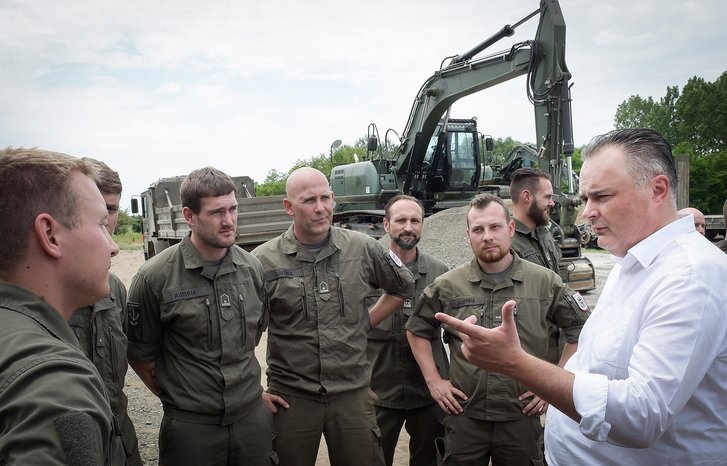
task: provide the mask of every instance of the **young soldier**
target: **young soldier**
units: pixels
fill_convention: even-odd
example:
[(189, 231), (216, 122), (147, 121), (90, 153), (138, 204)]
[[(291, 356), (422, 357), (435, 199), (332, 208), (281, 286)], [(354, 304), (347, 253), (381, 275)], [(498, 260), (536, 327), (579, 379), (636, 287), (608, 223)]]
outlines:
[[(408, 344), (405, 325), (422, 290), (448, 269), (445, 263), (421, 251), (417, 246), (423, 231), (424, 210), (420, 201), (413, 197), (405, 195), (398, 195), (391, 198), (385, 207), (384, 227), (389, 235), (389, 247), (414, 275), (415, 287), (413, 299), (405, 301), (403, 305), (368, 334), (368, 356), (372, 364), (372, 374), (371, 387), (379, 397), (375, 404), (378, 425), (381, 431), (382, 448), (387, 466), (391, 466), (401, 429), (405, 425), (410, 438), (409, 445), (409, 465), (414, 466), (436, 466), (435, 438), (443, 436), (442, 418), (444, 414), (431, 397), (425, 381)], [(439, 374), (444, 378), (448, 377), (448, 359), (439, 334), (431, 339), (433, 355)]]
[(514, 299), (518, 302), (518, 326), (521, 330), (521, 343), (526, 352), (540, 358), (547, 357), (549, 324), (562, 328), (567, 341), (566, 346), (576, 346), (580, 330), (588, 314), (585, 303), (579, 306), (572, 297), (572, 292), (553, 271), (521, 259), (510, 248), (515, 225), (501, 199), (490, 194), (481, 194), (472, 199), (467, 215), (467, 238), (475, 256), (472, 261), (444, 274), (425, 290), (407, 325), (409, 341), (433, 397), (446, 413), (444, 445), (440, 454), (445, 465), (486, 464), (491, 460), (493, 465), (530, 465), (543, 459), (539, 441), (542, 431), (540, 419), (546, 403), (537, 396), (521, 397), (531, 389), (506, 377), (477, 368), (466, 360), (462, 352), (460, 336), (451, 329), (450, 351), (451, 355), (450, 380), (442, 379), (434, 366), (429, 339), (439, 331), (440, 323), (434, 315), (442, 312), (460, 318), (475, 316), (479, 325), (489, 328), (497, 326), (501, 321), (500, 309), (506, 301)]
[[(118, 421), (128, 466), (142, 466), (136, 433), (132, 422), (127, 413), (128, 400), (123, 390), (128, 365), (127, 358), (127, 341), (125, 333), (126, 309), (126, 288), (117, 276), (110, 273), (109, 278), (110, 294), (93, 305), (78, 309), (68, 322), (78, 339), (83, 352), (95, 365), (104, 381), (109, 396), (111, 407)], [(105, 202), (108, 214), (107, 230), (111, 236), (117, 224), (122, 186), (118, 173), (112, 170), (103, 162), (89, 158), (82, 159), (94, 169), (96, 183)]]
[(106, 227), (108, 213), (103, 199), (92, 178), (93, 170), (85, 161), (62, 154), (35, 149), (9, 148), (0, 152), (0, 215), (4, 220), (0, 225), (0, 321), (0, 464), (27, 464), (60, 465), (73, 464), (124, 465), (125, 456), (115, 428), (103, 381), (93, 365), (78, 348), (78, 341), (66, 322), (77, 308), (89, 305), (109, 294), (108, 274), (111, 258), (119, 252)]
[(621, 129), (597, 137), (584, 149), (579, 192), (586, 205), (582, 216), (589, 220), (598, 236), (598, 245), (618, 257), (594, 310), (583, 329), (578, 350), (562, 369), (525, 354), (517, 338), (522, 328), (514, 323), (511, 301), (502, 305), (503, 325), (490, 330), (440, 313), (437, 317), (460, 332), (463, 339), (463, 354), (477, 366), (512, 377), (551, 402), (544, 436), (549, 464), (724, 464), (727, 435), (727, 324), (725, 317), (727, 258), (695, 230), (692, 218), (678, 218), (676, 206), (677, 174), (670, 146), (659, 133), (646, 129)]
[(129, 362), (148, 388), (161, 398), (164, 409), (159, 438), (160, 465), (200, 464), (211, 465), (269, 465), (272, 457), (271, 413), (261, 400), (260, 367), (254, 352), (267, 322), (267, 309), (262, 268), (258, 260), (236, 245), (237, 203), (234, 183), (230, 177), (214, 168), (208, 167), (192, 171), (180, 187), (184, 217), (191, 231), (180, 243), (162, 251), (144, 264), (132, 281), (127, 305), (129, 325)]

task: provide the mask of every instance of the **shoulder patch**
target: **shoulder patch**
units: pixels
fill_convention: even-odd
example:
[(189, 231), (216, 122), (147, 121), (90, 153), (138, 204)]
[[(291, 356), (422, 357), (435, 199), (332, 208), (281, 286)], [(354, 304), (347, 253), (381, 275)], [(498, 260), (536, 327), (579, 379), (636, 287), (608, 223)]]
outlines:
[(579, 292), (574, 292), (576, 293), (573, 293), (572, 297), (582, 311), (586, 311), (588, 310), (588, 306), (585, 300)]
[(128, 321), (131, 326), (135, 327), (139, 325), (140, 321), (140, 304), (133, 302), (127, 302), (127, 309)]
[(389, 251), (389, 255), (393, 261), (398, 267), (402, 267), (403, 265), (402, 261), (398, 257), (390, 248)]

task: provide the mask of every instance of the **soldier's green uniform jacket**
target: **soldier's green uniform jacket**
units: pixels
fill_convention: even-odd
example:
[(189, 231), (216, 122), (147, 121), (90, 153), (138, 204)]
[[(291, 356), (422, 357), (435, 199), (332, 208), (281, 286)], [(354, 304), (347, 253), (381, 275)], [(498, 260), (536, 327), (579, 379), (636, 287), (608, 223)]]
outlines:
[[(515, 233), (512, 239), (512, 248), (521, 258), (547, 268), (559, 274), (559, 266), (562, 256), (562, 252), (559, 246), (555, 242), (552, 234), (548, 228), (544, 226), (539, 226), (533, 230), (517, 219), (513, 217), (515, 224)], [(548, 360), (556, 360), (560, 359), (562, 352), (563, 340), (557, 327), (551, 325), (550, 334)]]
[(129, 360), (155, 361), (156, 379), (165, 412), (174, 418), (191, 422), (225, 425), (238, 421), (255, 405), (261, 403), (260, 367), (253, 351), (268, 323), (262, 266), (258, 260), (236, 245), (231, 246), (218, 268), (207, 264), (199, 255), (188, 235), (178, 244), (164, 250), (141, 266), (130, 287), (127, 307), (128, 317)]
[(117, 418), (121, 433), (122, 442), (130, 465), (141, 465), (136, 432), (127, 412), (128, 401), (123, 389), (128, 366), (127, 359), (127, 341), (125, 333), (126, 309), (126, 290), (120, 279), (115, 274), (109, 274), (110, 294), (93, 305), (77, 310), (68, 322), (78, 339), (82, 351), (96, 366), (106, 386), (112, 410)]
[[(551, 271), (521, 259), (511, 251), (514, 260), (510, 268), (501, 274), (498, 282), (480, 270), (477, 259), (462, 265), (438, 277), (433, 284), (426, 288), (412, 316), (407, 323), (407, 328), (419, 337), (430, 338), (439, 330), (440, 322), (434, 318), (435, 312), (443, 312), (461, 319), (477, 315), (477, 323), (487, 328), (497, 327), (502, 323), (501, 309), (505, 302), (514, 299), (517, 303), (517, 313), (516, 322), (521, 344), (525, 351), (537, 357), (545, 359), (548, 345), (548, 322), (553, 322), (563, 330), (567, 341), (576, 343), (582, 327), (588, 315), (588, 308), (582, 298), (574, 298), (571, 290), (563, 284), (559, 276)], [(445, 330), (451, 334), (450, 381), (470, 398), (466, 401), (460, 401), (466, 416), (487, 421), (510, 421), (520, 419), (525, 416), (521, 410), (528, 401), (519, 401), (518, 397), (528, 389), (506, 376), (481, 370), (465, 359), (461, 349), (462, 342), (455, 330), (445, 326)]]
[[(374, 405), (396, 409), (415, 409), (435, 403), (431, 396), (421, 371), (413, 355), (407, 339), (405, 325), (415, 306), (418, 298), (426, 286), (432, 283), (436, 277), (446, 272), (448, 268), (445, 263), (417, 249), (417, 258), (413, 264), (407, 264), (407, 268), (412, 272), (415, 282), (414, 295), (412, 299), (406, 301), (397, 311), (371, 330), (368, 336), (368, 344), (367, 355), (372, 364), (372, 374), (371, 387), (380, 399)], [(436, 365), (442, 377), (447, 379), (449, 364), (440, 335), (438, 334), (430, 340)], [(379, 297), (380, 293), (369, 297), (368, 308), (372, 306)]]
[(562, 253), (560, 247), (556, 244), (550, 231), (544, 226), (540, 226), (533, 230), (517, 219), (513, 218), (515, 222), (515, 234), (512, 240), (512, 247), (521, 258), (540, 265), (553, 271), (559, 274), (559, 264), (562, 257)]
[(413, 290), (413, 277), (405, 267), (399, 265), (377, 241), (363, 234), (335, 227), (331, 228), (329, 240), (315, 256), (296, 240), (291, 226), (284, 234), (256, 248), (253, 252), (263, 263), (270, 302), (270, 323), (268, 331), (267, 373), (269, 389), (288, 394), (320, 400), (321, 396), (332, 395), (370, 386), (370, 365), (366, 357), (367, 333), (371, 326), (365, 299), (373, 290), (381, 288), (392, 295), (407, 299), (411, 298)]
[(0, 282), (0, 397), (0, 464), (37, 465), (66, 465), (72, 460), (104, 464), (125, 465), (125, 456), (115, 428), (104, 385), (97, 370), (79, 349), (77, 338), (61, 315), (41, 298), (26, 290), (5, 282)]

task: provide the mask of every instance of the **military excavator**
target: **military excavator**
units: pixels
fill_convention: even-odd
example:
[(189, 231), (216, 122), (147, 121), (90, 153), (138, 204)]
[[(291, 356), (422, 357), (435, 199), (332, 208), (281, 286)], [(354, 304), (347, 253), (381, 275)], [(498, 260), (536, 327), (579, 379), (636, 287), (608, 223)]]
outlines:
[[(580, 233), (575, 224), (579, 199), (572, 170), (571, 157), (574, 149), (569, 81), (571, 77), (565, 62), (565, 23), (558, 0), (541, 0), (539, 8), (513, 25), (508, 25), (467, 52), (443, 60), (439, 70), (423, 83), (415, 99), (397, 150), (377, 154), (376, 136), (369, 139), (369, 155), (364, 161), (333, 167), (330, 180), (336, 203), (333, 220), (343, 226), (379, 237), (384, 235), (382, 224), (385, 203), (399, 192), (411, 195), (423, 201), (426, 216), (448, 208), (465, 205), (476, 194), (484, 190), (499, 192), (506, 184), (489, 183), (483, 179), (482, 157), (476, 120), (450, 118), (451, 105), (461, 98), (524, 75), (527, 81), (527, 97), (534, 106), (537, 166), (550, 174), (553, 182), (555, 204), (551, 216), (559, 231), (564, 259), (560, 275), (575, 289), (585, 291), (595, 288), (595, 273), (592, 263), (581, 254)], [(535, 38), (514, 44), (510, 49), (478, 58), (479, 54), (503, 38), (514, 35), (516, 28), (537, 15), (539, 22)]]

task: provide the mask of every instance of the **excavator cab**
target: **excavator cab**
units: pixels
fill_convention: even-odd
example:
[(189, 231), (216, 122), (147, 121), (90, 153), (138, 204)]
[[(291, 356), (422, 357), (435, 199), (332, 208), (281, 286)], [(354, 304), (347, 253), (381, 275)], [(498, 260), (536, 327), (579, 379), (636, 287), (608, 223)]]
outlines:
[(425, 184), (430, 195), (448, 197), (446, 193), (473, 191), (477, 190), (480, 171), (480, 153), (479, 140), (475, 120), (455, 120), (451, 119), (446, 122), (446, 128), (444, 132), (445, 121), (441, 121), (431, 139), (423, 161), (427, 172), (425, 176), (427, 180)]

